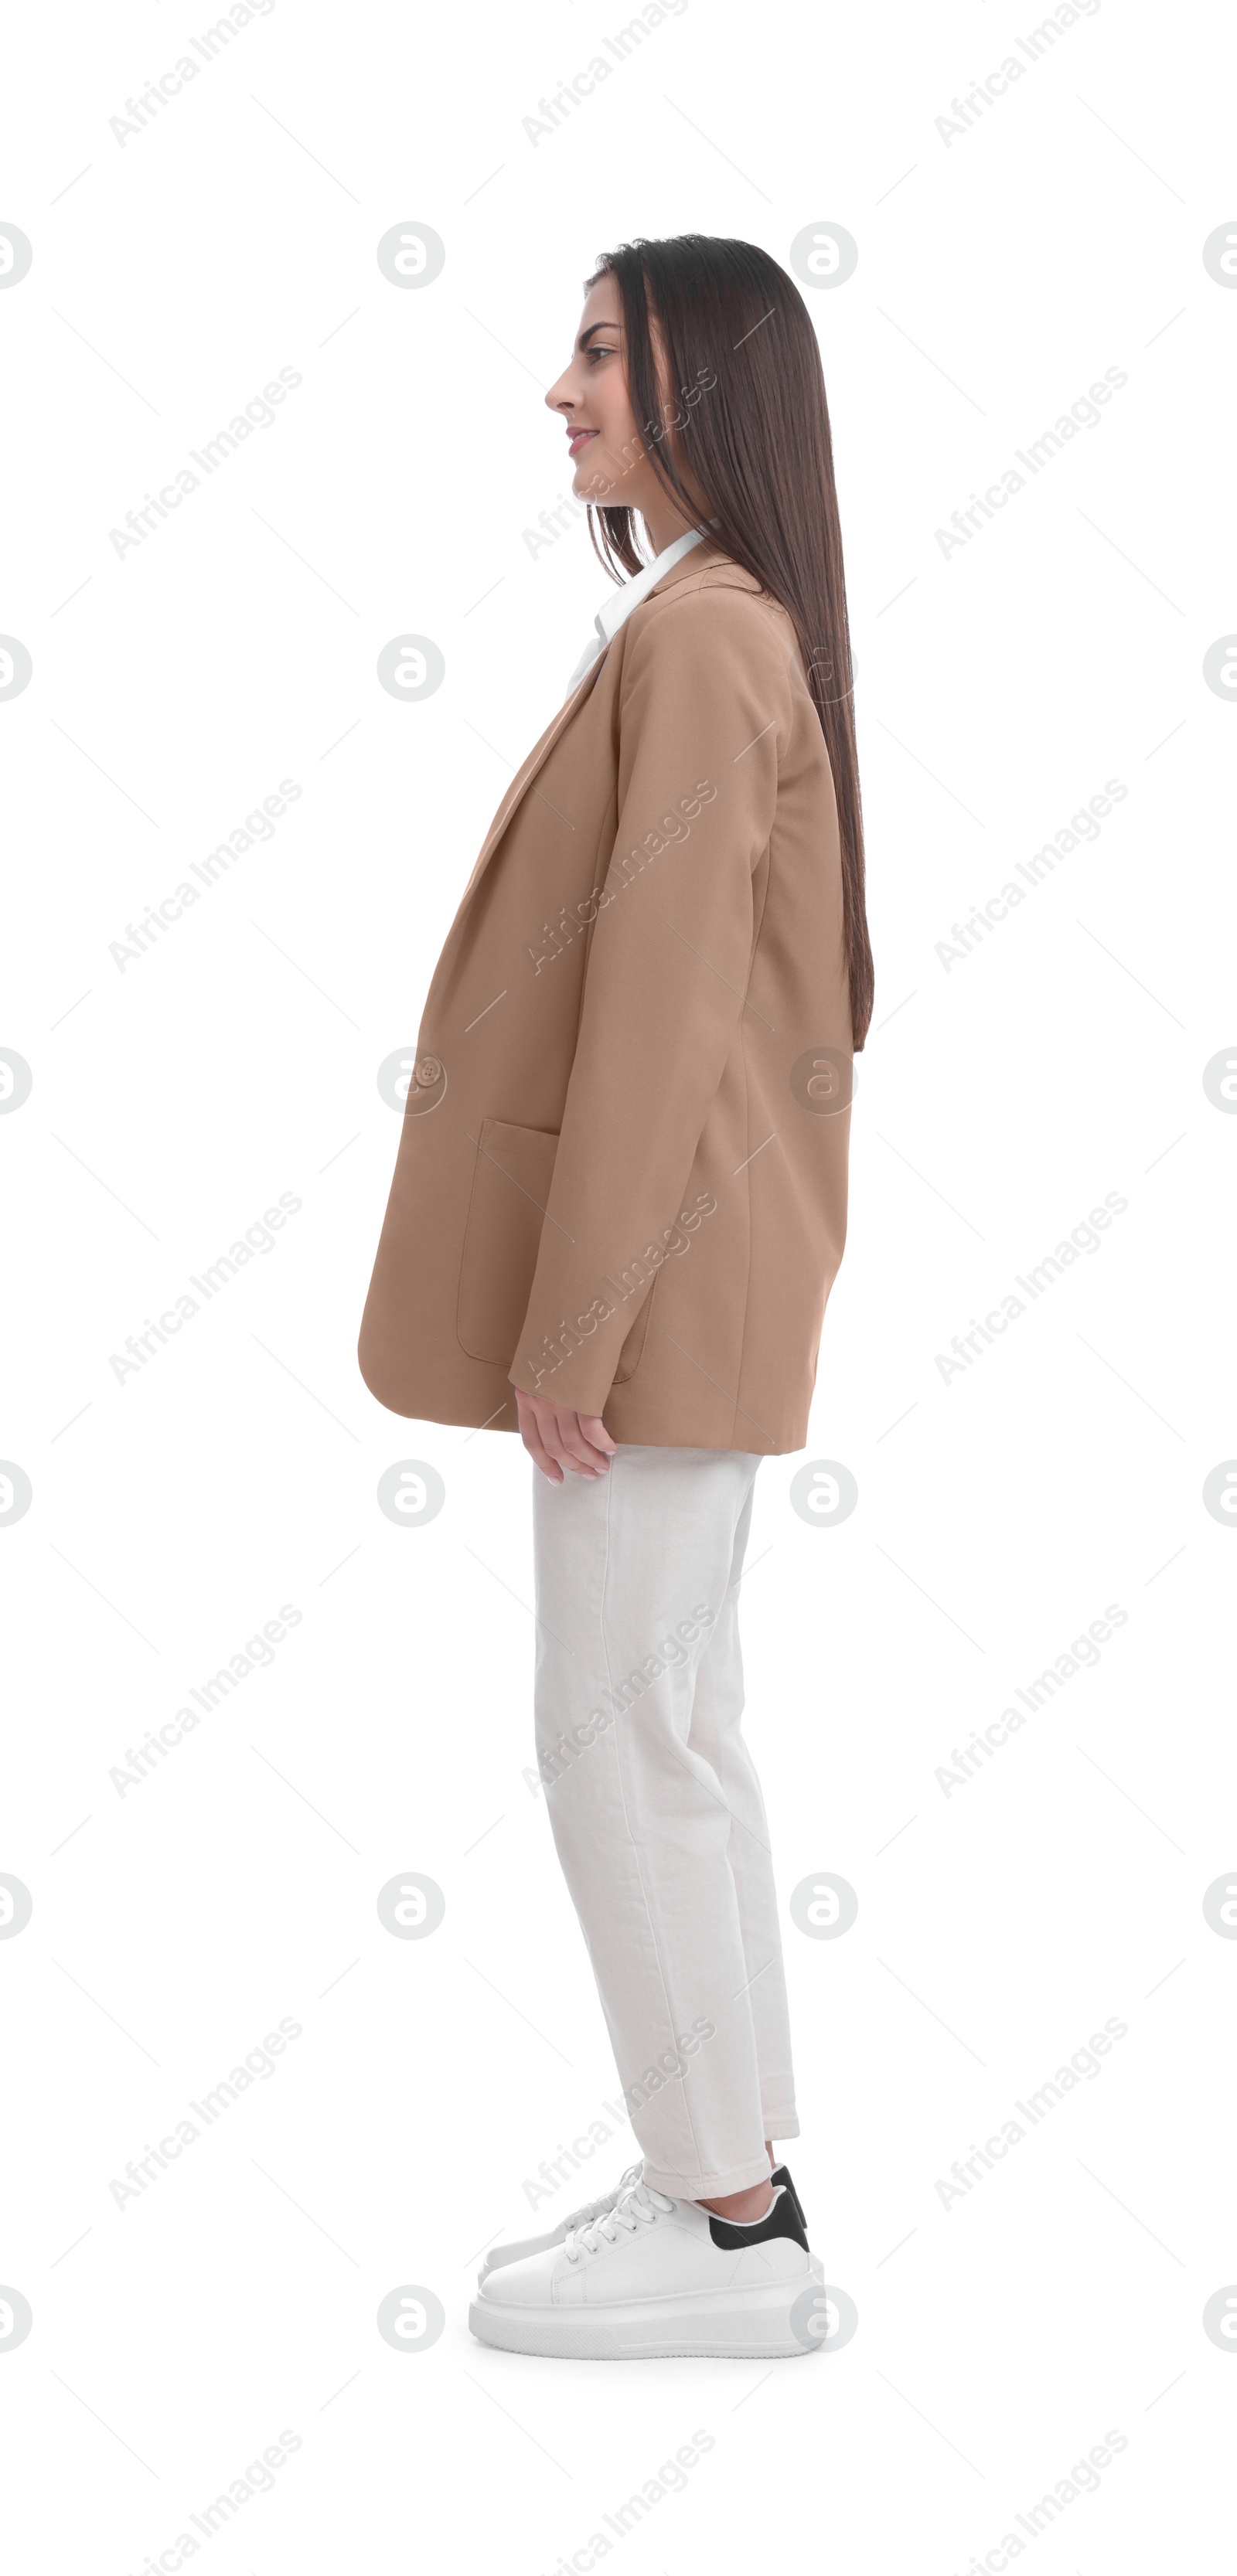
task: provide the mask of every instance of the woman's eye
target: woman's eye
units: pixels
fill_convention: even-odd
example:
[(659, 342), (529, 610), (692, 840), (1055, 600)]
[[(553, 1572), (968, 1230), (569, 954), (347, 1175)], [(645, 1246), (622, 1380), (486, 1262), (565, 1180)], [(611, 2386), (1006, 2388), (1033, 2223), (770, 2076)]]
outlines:
[(589, 351), (590, 358), (594, 358), (609, 356), (616, 354), (614, 349), (596, 344), (592, 344)]

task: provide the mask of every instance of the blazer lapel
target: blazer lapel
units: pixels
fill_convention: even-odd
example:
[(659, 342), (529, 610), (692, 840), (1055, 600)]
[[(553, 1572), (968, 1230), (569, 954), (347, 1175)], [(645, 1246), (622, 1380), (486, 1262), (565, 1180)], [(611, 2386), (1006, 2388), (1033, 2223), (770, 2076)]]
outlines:
[(488, 831), (464, 892), (464, 901), (472, 895), (514, 813), (532, 784), (544, 762), (588, 693), (605, 660), (603, 653), (590, 668), (526, 758), (505, 792)]
[[(611, 648), (608, 644), (564, 703), (526, 759), (506, 791), (488, 831), (461, 900), (461, 909), (473, 895), (506, 829), (552, 749), (586, 699), (608, 659)], [(654, 597), (683, 579), (691, 577), (727, 559), (709, 541), (691, 550), (652, 589), (647, 597)], [(757, 587), (736, 565), (739, 581)]]

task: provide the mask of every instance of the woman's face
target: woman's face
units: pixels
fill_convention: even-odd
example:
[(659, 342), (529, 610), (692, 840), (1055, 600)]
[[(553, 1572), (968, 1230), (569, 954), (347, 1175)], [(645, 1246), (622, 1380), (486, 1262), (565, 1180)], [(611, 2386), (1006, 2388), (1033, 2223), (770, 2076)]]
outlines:
[(681, 513), (654, 474), (632, 408), (627, 384), (620, 298), (615, 280), (605, 275), (591, 289), (585, 302), (571, 363), (545, 396), (547, 406), (562, 417), (566, 427), (575, 496), (596, 506), (627, 507), (640, 511), (659, 550), (693, 523)]

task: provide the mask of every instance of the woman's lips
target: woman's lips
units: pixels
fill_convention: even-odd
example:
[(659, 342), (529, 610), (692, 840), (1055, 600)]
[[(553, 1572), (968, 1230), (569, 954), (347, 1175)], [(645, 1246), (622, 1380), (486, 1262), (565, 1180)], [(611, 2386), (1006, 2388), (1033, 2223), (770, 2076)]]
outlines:
[(574, 458), (586, 441), (597, 436), (597, 432), (589, 429), (579, 428), (568, 432), (569, 444), (569, 457)]

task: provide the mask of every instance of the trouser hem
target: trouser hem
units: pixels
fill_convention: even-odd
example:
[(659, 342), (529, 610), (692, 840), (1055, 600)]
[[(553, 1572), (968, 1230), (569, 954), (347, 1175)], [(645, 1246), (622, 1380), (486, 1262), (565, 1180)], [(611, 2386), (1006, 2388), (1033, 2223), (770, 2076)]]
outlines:
[(654, 2189), (676, 2199), (687, 2200), (724, 2197), (750, 2188), (769, 2179), (769, 2165), (763, 2150), (759, 2158), (714, 2174), (679, 2174), (654, 2166), (646, 2157), (643, 2180)]
[(792, 2108), (781, 2112), (770, 2112), (766, 2110), (762, 2113), (764, 2137), (771, 2142), (776, 2139), (797, 2138), (801, 2133), (801, 2127), (796, 2111)]

